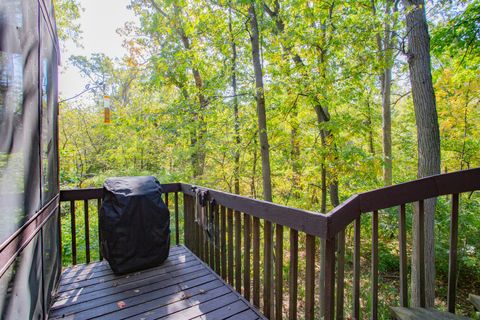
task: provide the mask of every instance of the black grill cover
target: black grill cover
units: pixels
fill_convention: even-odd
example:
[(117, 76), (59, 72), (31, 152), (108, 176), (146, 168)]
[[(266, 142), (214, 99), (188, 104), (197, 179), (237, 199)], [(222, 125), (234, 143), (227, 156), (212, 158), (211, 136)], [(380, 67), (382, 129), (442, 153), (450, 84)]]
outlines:
[(162, 188), (157, 178), (150, 176), (142, 177), (123, 177), (107, 179), (104, 184), (104, 191), (103, 202), (100, 213), (100, 234), (102, 246), (102, 252), (115, 273), (120, 274), (139, 270), (159, 265), (168, 257), (170, 241), (169, 210), (161, 198)]

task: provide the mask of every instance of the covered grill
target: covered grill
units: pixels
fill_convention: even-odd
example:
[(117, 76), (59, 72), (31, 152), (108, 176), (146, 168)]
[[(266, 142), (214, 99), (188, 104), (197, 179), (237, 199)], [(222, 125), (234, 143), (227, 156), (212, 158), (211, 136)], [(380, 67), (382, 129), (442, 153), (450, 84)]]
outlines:
[(161, 197), (162, 187), (156, 178), (151, 176), (142, 177), (123, 177), (107, 179), (104, 184), (104, 191), (103, 202), (100, 213), (100, 234), (103, 254), (115, 273), (120, 274), (139, 270), (159, 265), (168, 257), (170, 242), (169, 211)]

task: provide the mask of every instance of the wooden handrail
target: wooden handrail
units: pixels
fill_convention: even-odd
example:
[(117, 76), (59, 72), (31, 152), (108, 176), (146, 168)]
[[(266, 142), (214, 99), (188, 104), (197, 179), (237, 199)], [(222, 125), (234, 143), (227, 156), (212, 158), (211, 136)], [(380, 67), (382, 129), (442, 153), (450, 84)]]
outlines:
[[(271, 222), (289, 227), (301, 231), (308, 233), (308, 234), (325, 238), (327, 234), (327, 220), (326, 216), (319, 213), (286, 206), (238, 195), (202, 187), (197, 187), (203, 189), (208, 190), (208, 194), (209, 200), (214, 199), (218, 205), (224, 206), (240, 212), (246, 213), (254, 217), (265, 219)], [(196, 195), (192, 188), (197, 186), (181, 183), (183, 193), (190, 196)]]
[(480, 189), (480, 168), (471, 169), (444, 174), (436, 175), (392, 186), (378, 189), (366, 192), (353, 196), (339, 206), (335, 208), (326, 215), (328, 222), (328, 237), (332, 237), (341, 231), (363, 213), (389, 208), (403, 204), (410, 203), (439, 196), (457, 193), (472, 192)]
[[(81, 189), (65, 189), (60, 191), (60, 201), (75, 201), (95, 199), (102, 198), (103, 194), (103, 188), (83, 188)], [(181, 183), (172, 183), (170, 184), (162, 184), (163, 191), (167, 193), (176, 192), (181, 191)]]

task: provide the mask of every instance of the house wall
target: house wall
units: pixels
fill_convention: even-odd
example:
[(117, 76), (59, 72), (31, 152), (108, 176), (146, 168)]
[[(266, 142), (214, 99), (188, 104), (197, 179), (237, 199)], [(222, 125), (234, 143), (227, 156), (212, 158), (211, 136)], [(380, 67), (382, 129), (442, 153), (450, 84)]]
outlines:
[(58, 45), (53, 14), (53, 6), (50, 0), (1, 0), (0, 5), (0, 319), (41, 319), (46, 317), (53, 293), (59, 278), (61, 267), (60, 261), (58, 195), (59, 191), (58, 176), (58, 116), (57, 85)]

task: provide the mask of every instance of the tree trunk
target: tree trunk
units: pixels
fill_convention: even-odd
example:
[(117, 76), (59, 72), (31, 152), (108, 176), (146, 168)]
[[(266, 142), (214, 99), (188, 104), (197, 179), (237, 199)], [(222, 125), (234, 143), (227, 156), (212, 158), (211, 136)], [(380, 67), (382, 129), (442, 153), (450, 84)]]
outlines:
[(300, 180), (300, 174), (301, 164), (299, 163), (300, 151), (300, 147), (298, 137), (298, 131), (299, 127), (298, 122), (298, 111), (296, 103), (292, 111), (292, 115), (290, 137), (291, 152), (290, 154), (291, 158), (292, 172), (292, 188), (294, 197), (297, 198), (301, 195), (299, 182)]
[(258, 156), (257, 152), (258, 148), (257, 139), (253, 137), (253, 152), (252, 169), (252, 173), (250, 183), (251, 197), (253, 198), (257, 198), (256, 181), (256, 176), (257, 164)]
[[(267, 131), (266, 114), (264, 90), (263, 77), (263, 73), (260, 56), (259, 32), (255, 6), (255, 2), (252, 2), (249, 7), (248, 11), (250, 19), (250, 30), (252, 49), (252, 59), (255, 76), (256, 90), (256, 97), (258, 124), (259, 137), (261, 153), (263, 189), (263, 196), (265, 201), (272, 202), (272, 196), (271, 175), (269, 153), (269, 148)], [(270, 301), (274, 301), (273, 298), (274, 291), (273, 284), (273, 272), (270, 272), (270, 283), (272, 284), (270, 290)], [(271, 304), (269, 313), (273, 319), (274, 311), (273, 304)], [(272, 227), (272, 232), (270, 232), (270, 243), (272, 242), (273, 232), (273, 224)], [(264, 295), (266, 292), (266, 288), (264, 288)], [(271, 258), (273, 258), (273, 250)], [(268, 259), (266, 256), (264, 260)]]
[(367, 102), (368, 114), (367, 114), (368, 134), (368, 138), (369, 152), (372, 154), (370, 155), (375, 155), (374, 140), (374, 132), (372, 120), (372, 112), (370, 102), (370, 96)]
[(393, 169), (392, 162), (392, 146), (391, 125), (391, 88), (392, 70), (389, 66), (384, 69), (383, 79), (384, 83), (383, 85), (382, 100), (382, 109), (383, 141), (383, 154), (384, 168), (383, 172), (384, 184), (386, 186), (392, 185), (392, 173)]
[[(393, 56), (392, 49), (394, 38), (392, 31), (395, 27), (396, 21), (390, 22), (387, 17), (392, 16), (392, 4), (394, 4), (394, 12), (397, 12), (397, 7), (392, 0), (387, 0), (385, 4), (385, 14), (384, 33), (383, 38), (379, 32), (376, 35), (377, 46), (379, 51), (378, 57), (382, 65), (382, 70), (379, 76), (379, 80), (381, 88), (382, 100), (382, 135), (383, 157), (383, 175), (384, 185), (388, 186), (392, 184), (392, 170), (393, 172), (392, 159), (391, 114), (391, 92), (392, 72)], [(375, 0), (371, 0), (373, 13), (376, 14)]]
[(263, 196), (266, 201), (272, 201), (272, 196), (271, 175), (269, 153), (269, 148), (267, 130), (265, 102), (263, 78), (263, 73), (260, 58), (259, 33), (255, 5), (252, 1), (248, 10), (250, 18), (252, 52), (252, 60), (255, 74), (256, 92), (257, 115), (258, 119), (259, 138), (261, 151), (263, 190)]
[[(418, 178), (440, 173), (440, 139), (437, 113), (431, 73), (430, 50), (430, 42), (425, 10), (425, 4), (423, 0), (403, 0), (406, 12), (406, 23), (408, 38), (408, 50), (407, 54), (410, 73), (410, 78), (416, 119), (418, 150)], [(428, 307), (434, 307), (435, 289), (435, 264), (434, 241), (434, 218), (436, 203), (435, 199), (425, 201), (425, 282), (426, 288), (425, 302), (421, 301), (419, 283), (420, 276), (419, 271), (416, 267), (419, 254), (418, 249), (414, 244), (412, 259), (412, 306), (424, 305)], [(418, 225), (418, 214), (415, 214), (414, 224), (413, 228), (416, 229)], [(415, 245), (416, 235), (413, 240)]]
[[(391, 30), (395, 28), (395, 22), (391, 23), (385, 17), (385, 30), (383, 42), (384, 62), (382, 94), (383, 145), (384, 169), (384, 183), (387, 187), (392, 184), (392, 159), (391, 114), (391, 92), (392, 74), (393, 54), (392, 49), (394, 37)], [(386, 17), (391, 16), (391, 6), (394, 1), (390, 0), (386, 0), (385, 13)], [(394, 12), (397, 11), (395, 6)]]
[(230, 41), (232, 53), (231, 64), (231, 83), (233, 91), (233, 101), (235, 141), (234, 166), (234, 190), (235, 194), (240, 194), (240, 151), (241, 145), (240, 134), (239, 113), (237, 91), (236, 65), (237, 61), (237, 51), (234, 36), (232, 22), (232, 9), (229, 5), (229, 25)]

